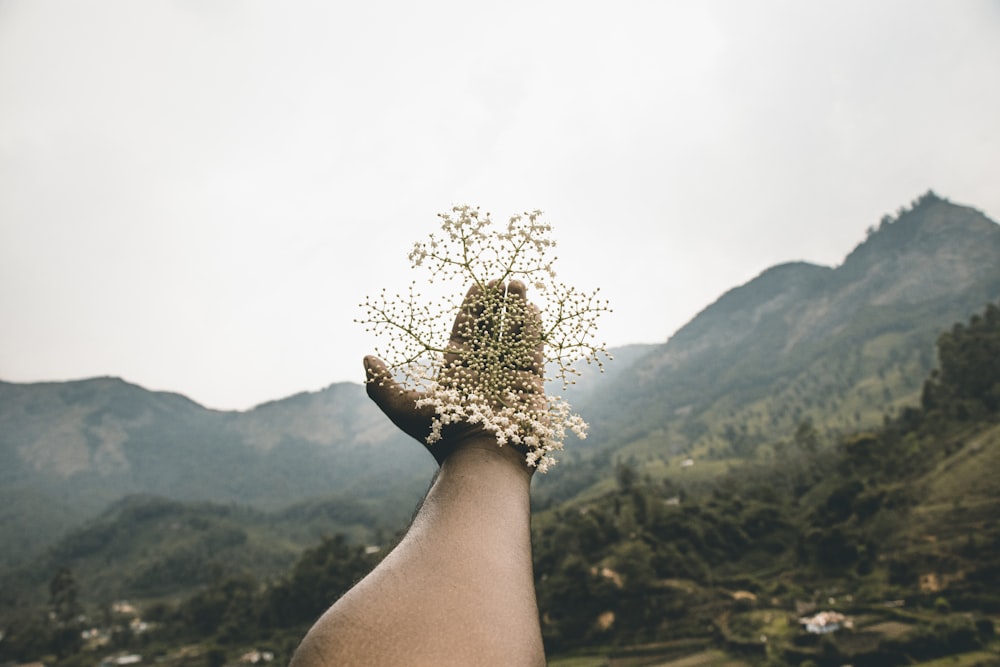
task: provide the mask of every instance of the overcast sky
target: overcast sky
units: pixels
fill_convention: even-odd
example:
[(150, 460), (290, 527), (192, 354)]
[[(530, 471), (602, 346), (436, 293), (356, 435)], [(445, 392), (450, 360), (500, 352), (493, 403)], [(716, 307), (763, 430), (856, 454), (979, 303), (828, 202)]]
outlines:
[(796, 259), (836, 266), (878, 220), (929, 189), (1000, 219), (1000, 4), (997, 0), (677, 1), (336, 2), (328, 0), (0, 0), (0, 380), (23, 382), (114, 375), (151, 389), (180, 392), (211, 408), (238, 409), (338, 382), (362, 380), (360, 358), (375, 344), (354, 321), (364, 295), (409, 284), (408, 249), (436, 228), (436, 213), (461, 202), (479, 205), (500, 218), (539, 207), (556, 230), (561, 278), (585, 290), (600, 286), (616, 311), (603, 322), (607, 343), (662, 342), (721, 294), (775, 264)]

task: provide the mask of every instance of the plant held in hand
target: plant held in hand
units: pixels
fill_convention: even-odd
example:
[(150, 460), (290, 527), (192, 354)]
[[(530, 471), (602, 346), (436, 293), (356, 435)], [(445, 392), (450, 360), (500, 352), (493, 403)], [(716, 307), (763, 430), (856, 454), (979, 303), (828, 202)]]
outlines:
[[(413, 392), (417, 408), (434, 410), (426, 443), (433, 446), (448, 425), (473, 424), (495, 434), (498, 445), (510, 444), (523, 449), (527, 464), (545, 472), (555, 461), (551, 452), (562, 449), (567, 430), (584, 439), (587, 425), (561, 396), (545, 394), (545, 382), (560, 384), (562, 390), (575, 381), (580, 361), (597, 365), (603, 372), (603, 359), (610, 359), (604, 344), (595, 342), (598, 317), (610, 309), (597, 290), (588, 294), (556, 281), (550, 225), (542, 222), (540, 210), (511, 217), (505, 228), (495, 229), (488, 213), (484, 215), (476, 208), (460, 205), (441, 215), (441, 234), (415, 244), (409, 256), (413, 268), (429, 271), (428, 283), (443, 283), (455, 293), (472, 283), (461, 303), (448, 296), (434, 301), (424, 300), (413, 280), (406, 295), (382, 293), (361, 303), (366, 315), (358, 321), (388, 342), (375, 352), (385, 360), (385, 369), (404, 392)], [(525, 294), (529, 286), (540, 309), (528, 301)], [(385, 377), (369, 377), (368, 381), (383, 382)]]

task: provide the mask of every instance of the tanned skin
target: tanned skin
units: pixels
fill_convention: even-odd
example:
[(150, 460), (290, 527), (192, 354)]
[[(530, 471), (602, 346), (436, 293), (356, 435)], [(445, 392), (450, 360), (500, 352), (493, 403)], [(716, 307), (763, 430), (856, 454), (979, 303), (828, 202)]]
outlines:
[[(445, 427), (441, 441), (426, 446), (440, 467), (405, 537), (372, 572), (341, 597), (313, 625), (295, 653), (290, 667), (379, 666), (479, 666), (528, 667), (545, 665), (532, 567), (529, 489), (534, 470), (525, 463), (523, 451), (510, 446), (498, 447), (495, 435), (469, 423)], [(432, 408), (417, 409), (414, 404), (420, 393), (400, 390), (380, 359), (370, 356), (364, 359), (368, 394), (392, 422), (422, 443), (431, 429)], [(535, 366), (524, 370), (525, 401), (544, 400), (540, 348)], [(449, 345), (451, 350), (463, 350), (462, 323), (475, 314), (469, 307), (478, 291), (474, 286), (458, 316)], [(508, 299), (526, 299), (524, 285), (517, 280), (507, 286)], [(524, 328), (538, 326), (539, 312), (531, 307)], [(459, 373), (459, 354), (449, 355)]]

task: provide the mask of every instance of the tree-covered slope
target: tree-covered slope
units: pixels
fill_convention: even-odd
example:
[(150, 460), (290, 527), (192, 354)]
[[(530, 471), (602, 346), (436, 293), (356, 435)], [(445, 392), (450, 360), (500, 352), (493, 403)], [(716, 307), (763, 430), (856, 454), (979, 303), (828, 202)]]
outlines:
[[(879, 428), (848, 435), (813, 451), (792, 446), (773, 462), (748, 462), (710, 479), (696, 475), (659, 481), (627, 462), (616, 467), (614, 486), (604, 493), (541, 511), (533, 520), (534, 566), (543, 633), (550, 656), (573, 650), (664, 664), (667, 659), (706, 651), (776, 665), (825, 664), (897, 665), (962, 653), (989, 658), (1000, 600), (994, 585), (1000, 568), (1000, 365), (1000, 308), (992, 305), (965, 324), (954, 326), (938, 338), (940, 366), (926, 381), (921, 400)], [(284, 661), (315, 616), (377, 562), (379, 556), (340, 536), (308, 537), (312, 546), (295, 559), (293, 553), (305, 533), (335, 517), (364, 515), (366, 508), (347, 502), (309, 505), (278, 514), (242, 508), (137, 497), (118, 503), (97, 520), (58, 543), (44, 559), (3, 584), (9, 641), (0, 646), (0, 659), (29, 659), (48, 649), (69, 665), (92, 656), (82, 643), (58, 644), (64, 593), (92, 617), (122, 595), (137, 601), (156, 626), (142, 637), (121, 636), (114, 640), (118, 650), (157, 649), (168, 664), (182, 664), (176, 646), (210, 646), (233, 658), (252, 646), (267, 648)], [(853, 629), (820, 637), (807, 631), (799, 619), (822, 609), (850, 617)], [(48, 581), (52, 592), (45, 615), (44, 588)], [(33, 609), (24, 585), (33, 582)]]
[(745, 285), (729, 290), (661, 346), (654, 347), (580, 405), (594, 428), (587, 446), (613, 455), (668, 460), (681, 454), (702, 459), (744, 458), (774, 453), (758, 447), (777, 436), (790, 437), (803, 422), (810, 422), (822, 437), (873, 426), (918, 395), (922, 381), (934, 366), (934, 341), (939, 331), (981, 309), (984, 304), (1000, 297), (1000, 226), (973, 209), (953, 204), (929, 192), (895, 217), (888, 217), (837, 268), (822, 267), (799, 262), (772, 267)]
[[(562, 463), (536, 485), (539, 502), (548, 503), (611, 481), (611, 461), (631, 458), (662, 470), (691, 455), (698, 461), (765, 458), (779, 455), (768, 443), (800, 433), (822, 438), (875, 425), (914, 398), (934, 362), (933, 340), (938, 331), (1000, 296), (1000, 227), (973, 209), (953, 204), (929, 193), (894, 217), (887, 217), (836, 269), (798, 262), (775, 266), (747, 284), (728, 291), (663, 344), (622, 347), (602, 377), (592, 367), (567, 395), (592, 426), (586, 442), (571, 441)], [(434, 466), (421, 448), (398, 433), (368, 400), (359, 384), (342, 384), (268, 403), (247, 412), (212, 412), (177, 394), (148, 391), (112, 377), (73, 382), (0, 385), (0, 563), (24, 559), (69, 528), (127, 494), (148, 493), (171, 498), (241, 503), (271, 509), (331, 493), (381, 500), (384, 507), (414, 506)]]
[[(593, 375), (572, 397), (593, 425), (591, 439), (570, 443), (565, 462), (535, 482), (535, 568), (545, 636), (552, 651), (659, 641), (765, 653), (777, 664), (886, 664), (884, 657), (969, 649), (988, 641), (986, 615), (1000, 613), (995, 591), (1000, 549), (1000, 435), (997, 412), (1000, 401), (1000, 308), (982, 305), (1000, 299), (998, 227), (977, 212), (928, 195), (883, 224), (836, 269), (798, 263), (779, 266), (717, 300), (663, 346), (630, 346), (605, 376)], [(295, 600), (308, 599), (311, 614), (374, 562), (363, 543), (391, 541), (425, 486), (433, 466), (418, 444), (397, 435), (357, 385), (338, 385), (238, 413), (208, 411), (180, 396), (150, 392), (111, 378), (71, 383), (0, 386), (0, 492), (9, 503), (0, 514), (0, 543), (36, 557), (0, 580), (5, 611), (45, 599), (45, 588), (65, 568), (73, 573), (88, 604), (121, 596), (195, 595), (157, 608), (165, 643), (210, 640), (235, 651), (251, 638), (288, 644), (310, 621)], [(863, 621), (864, 632), (811, 645), (795, 621), (796, 610), (833, 600)], [(336, 531), (349, 537), (324, 539), (285, 570), (302, 547)], [(98, 517), (55, 542), (85, 512)], [(48, 539), (34, 538), (33, 525), (52, 532)], [(122, 496), (139, 491), (160, 496)]]
[[(966, 325), (958, 325), (938, 338), (940, 367), (926, 380), (921, 399), (879, 428), (847, 435), (816, 451), (790, 446), (776, 460), (743, 464), (713, 478), (680, 475), (661, 482), (645, 474), (641, 465), (619, 464), (615, 486), (605, 493), (545, 510), (535, 521), (536, 572), (543, 626), (549, 646), (563, 650), (581, 646), (673, 642), (692, 639), (795, 666), (808, 658), (820, 664), (891, 665), (982, 648), (993, 639), (991, 616), (1000, 612), (1000, 596), (995, 586), (1000, 566), (1000, 384), (1000, 307), (991, 304)], [(820, 643), (795, 622), (809, 611), (831, 608), (857, 619), (857, 631), (834, 635)]]
[(229, 502), (274, 509), (335, 493), (365, 499), (377, 497), (395, 520), (404, 520), (407, 511), (391, 509), (396, 505), (412, 507), (424, 489), (432, 467), (421, 447), (399, 434), (368, 399), (360, 385), (341, 384), (262, 405), (248, 412), (210, 411), (180, 395), (149, 391), (112, 377), (71, 382), (27, 384), (0, 383), (0, 493), (5, 509), (0, 515), (0, 563), (22, 560), (69, 528), (100, 512), (109, 504), (131, 494), (153, 494), (175, 499)]

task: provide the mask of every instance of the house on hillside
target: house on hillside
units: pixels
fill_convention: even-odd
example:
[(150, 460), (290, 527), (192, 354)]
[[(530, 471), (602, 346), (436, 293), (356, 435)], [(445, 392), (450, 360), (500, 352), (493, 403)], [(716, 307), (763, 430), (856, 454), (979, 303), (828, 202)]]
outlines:
[(824, 611), (810, 617), (803, 617), (799, 619), (799, 623), (804, 626), (807, 632), (814, 634), (826, 634), (834, 632), (842, 628), (853, 628), (853, 620), (843, 614), (833, 611)]

